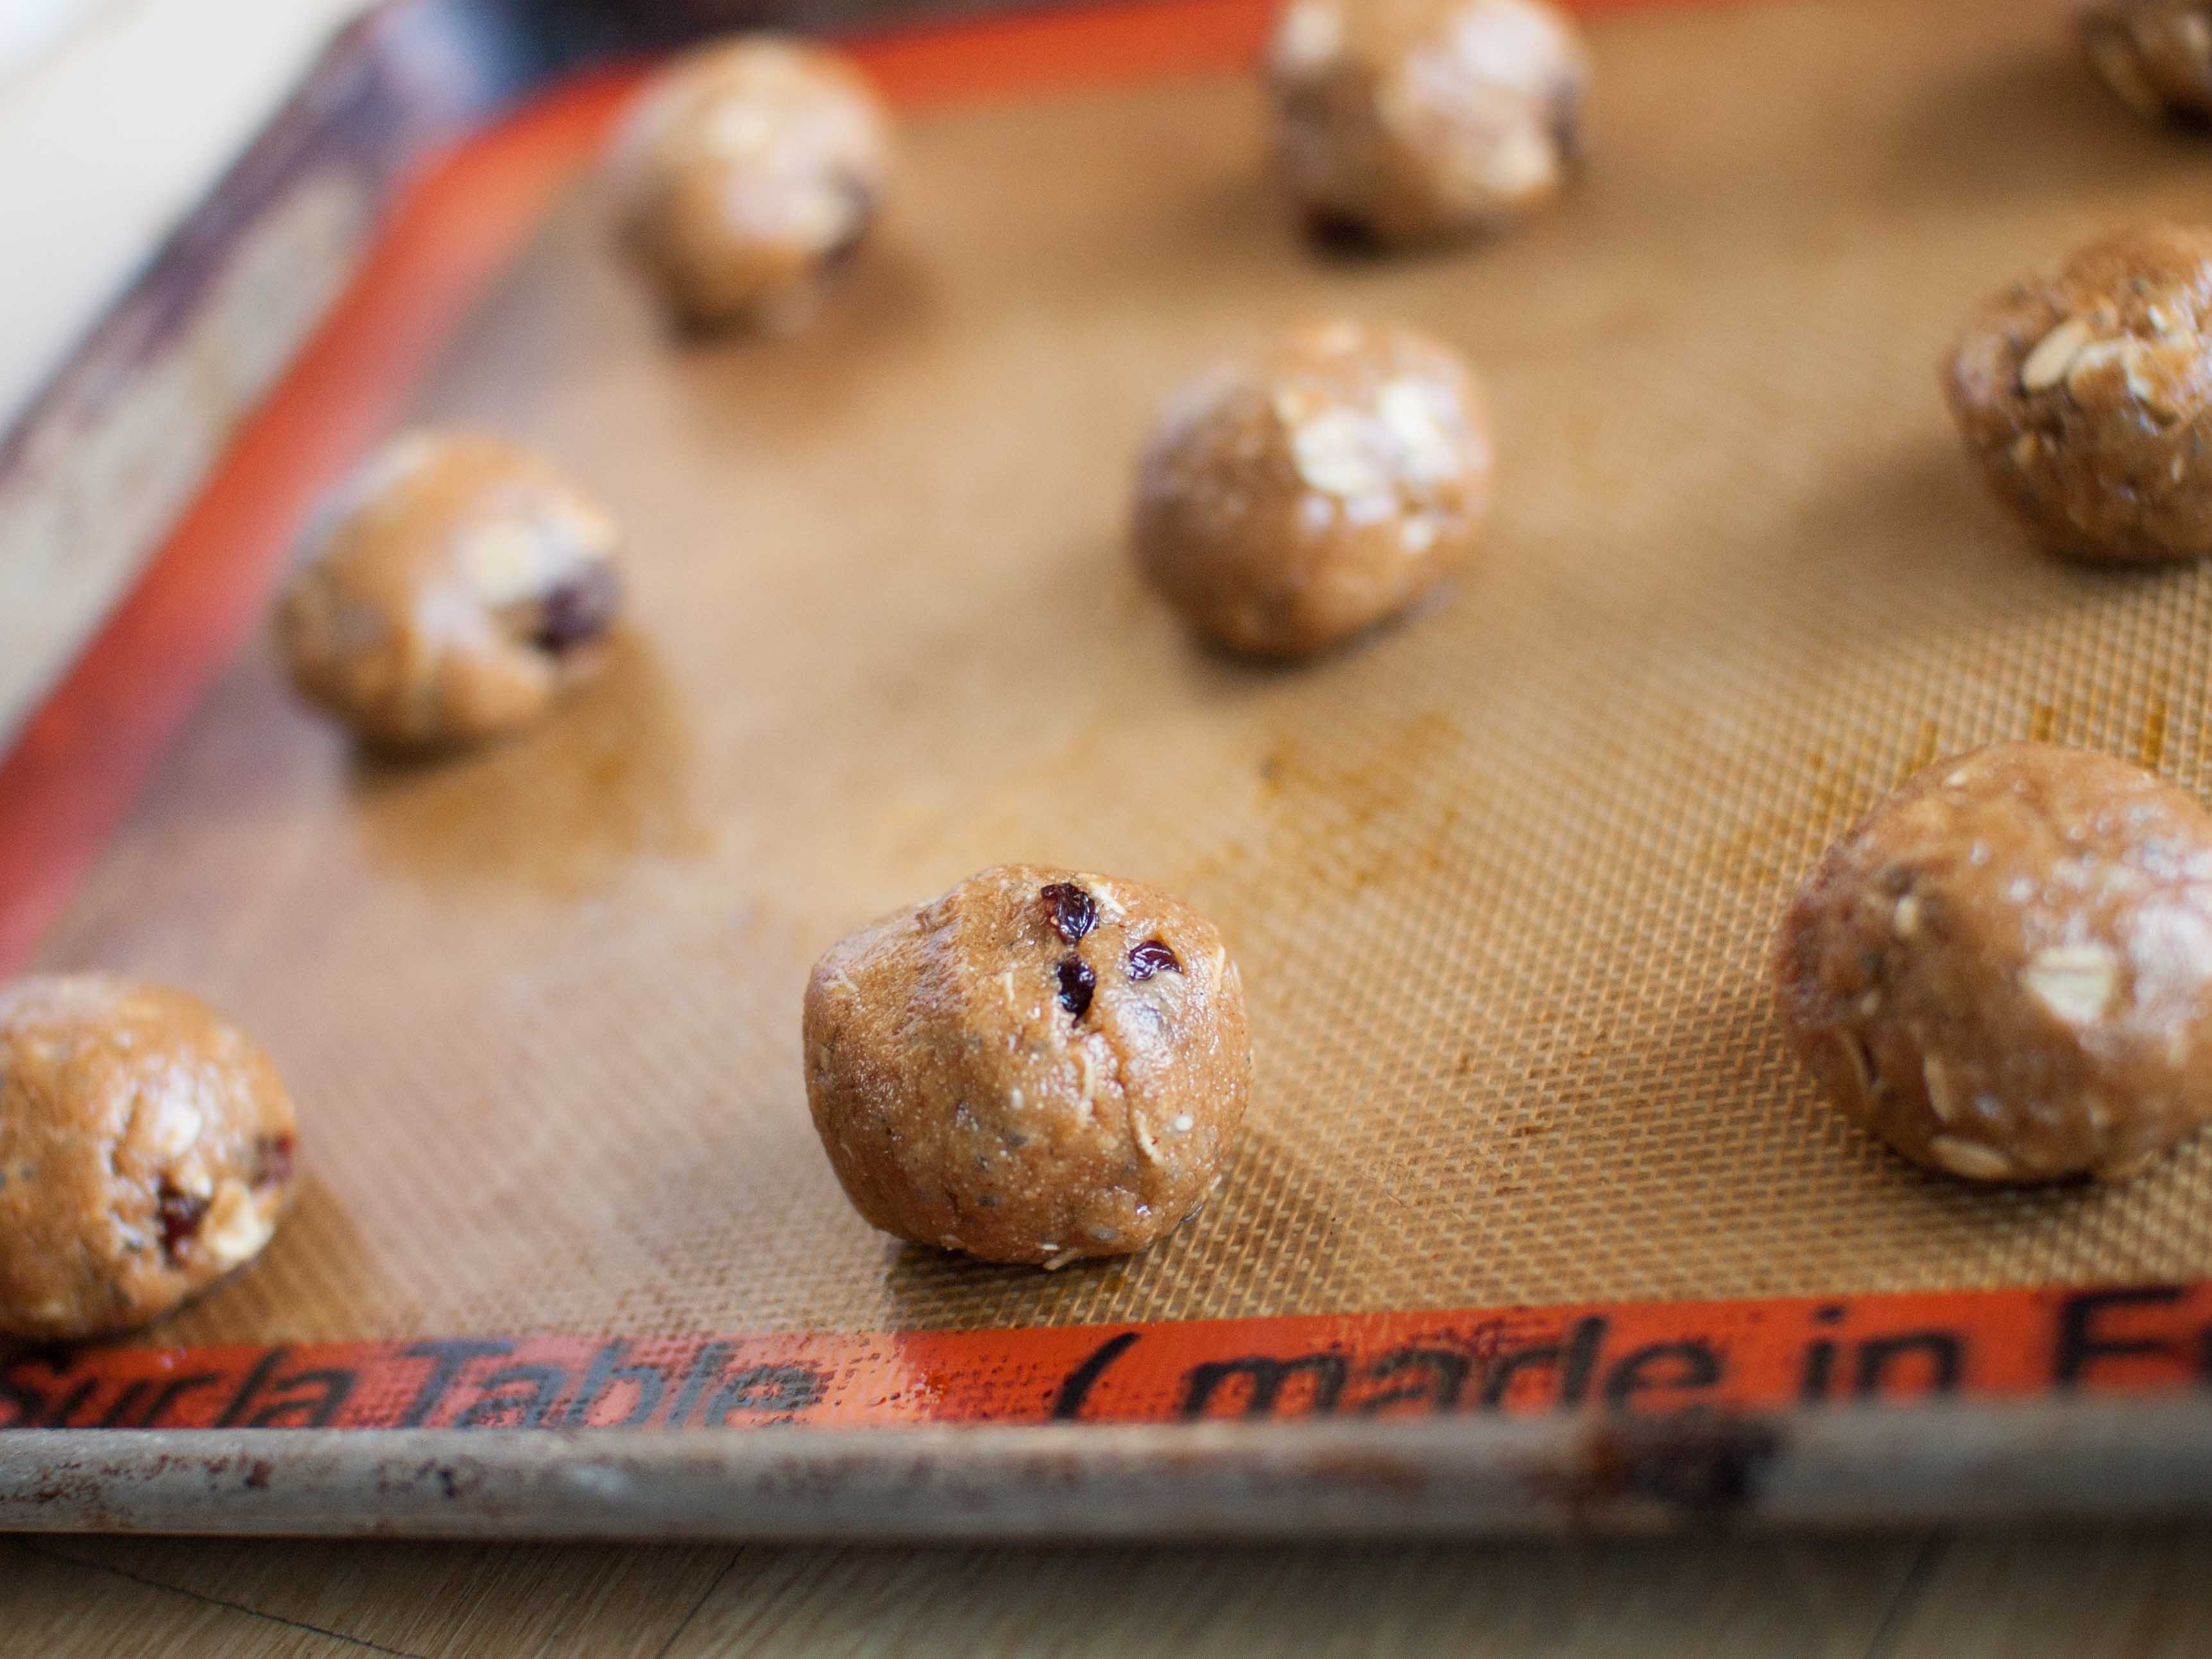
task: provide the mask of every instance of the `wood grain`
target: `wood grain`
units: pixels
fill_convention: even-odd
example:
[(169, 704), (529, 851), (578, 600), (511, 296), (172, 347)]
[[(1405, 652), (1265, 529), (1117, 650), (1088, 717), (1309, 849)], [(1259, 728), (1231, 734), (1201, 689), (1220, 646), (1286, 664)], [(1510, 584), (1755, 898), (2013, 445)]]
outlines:
[(170, 1588), (100, 1567), (70, 1561), (40, 1546), (0, 1543), (0, 1653), (54, 1659), (170, 1659), (172, 1656), (221, 1653), (227, 1659), (313, 1659), (374, 1651), (357, 1641), (225, 1604), (191, 1589)]
[(426, 1659), (475, 1659), (519, 1654), (580, 1659), (653, 1659), (664, 1652), (690, 1612), (721, 1577), (733, 1557), (728, 1547), (556, 1546), (491, 1548), (428, 1544), (239, 1543), (198, 1540), (53, 1539), (38, 1546), (56, 1556), (129, 1575)]
[(2212, 1530), (2199, 1527), (2184, 1530), (2118, 1532), (2095, 1538), (2056, 1535), (1945, 1538), (1936, 1541), (1925, 1558), (1914, 1594), (1901, 1599), (1881, 1659), (2004, 1659), (2025, 1654), (2066, 1655), (2071, 1659), (2125, 1659), (2212, 1651), (2212, 1586), (2204, 1570)]
[(711, 1655), (1018, 1654), (1104, 1659), (1123, 1653), (1493, 1656), (1661, 1652), (1669, 1641), (1715, 1659), (1858, 1659), (1913, 1554), (1910, 1545), (1885, 1541), (1745, 1547), (1705, 1541), (1595, 1550), (1405, 1548), (1279, 1552), (1193, 1549), (1079, 1553), (1013, 1550), (896, 1556), (746, 1549), (672, 1649), (667, 1659), (703, 1659)]
[(1585, 1659), (2198, 1659), (2212, 1639), (2212, 1583), (2202, 1570), (2212, 1531), (2192, 1528), (2090, 1536), (1901, 1537), (1768, 1543), (1711, 1539), (1617, 1545), (1261, 1549), (973, 1550), (562, 1548), (77, 1540), (30, 1547), (0, 1542), (0, 1654), (92, 1659), (220, 1651), (242, 1657), (371, 1651), (441, 1659), (702, 1659), (713, 1656), (959, 1659), (977, 1653), (1108, 1659), (1157, 1653), (1237, 1659), (1297, 1656)]

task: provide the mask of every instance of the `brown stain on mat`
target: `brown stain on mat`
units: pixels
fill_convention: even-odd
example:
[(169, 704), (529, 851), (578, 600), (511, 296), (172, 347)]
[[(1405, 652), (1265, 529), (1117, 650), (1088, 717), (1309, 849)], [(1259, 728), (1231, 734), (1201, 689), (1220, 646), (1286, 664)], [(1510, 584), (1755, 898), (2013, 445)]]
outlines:
[(571, 897), (641, 858), (697, 857), (710, 850), (714, 838), (693, 802), (694, 737), (653, 651), (633, 631), (617, 636), (604, 674), (577, 690), (541, 727), (474, 753), (407, 759), (364, 753), (356, 762), (353, 782), (362, 833), (376, 863), (435, 887), (488, 882)]
[(2159, 771), (2165, 762), (2170, 707), (2164, 696), (2154, 696), (2145, 711), (2141, 732), (2136, 747), (2136, 759), (2148, 770)]
[(1911, 752), (1902, 763), (1885, 772), (1869, 744), (1848, 759), (1817, 754), (1792, 772), (1785, 805), (1763, 810), (1743, 828), (1702, 844), (1699, 861), (1732, 887), (1777, 896), (1791, 889), (1826, 846), (1864, 814), (1885, 791), (1932, 761), (1940, 748), (1940, 731), (1934, 721), (1923, 721)]
[(1899, 779), (1900, 783), (1934, 763), (1942, 752), (1939, 724), (1932, 719), (1924, 719), (1920, 724), (1919, 734), (1913, 748), (1903, 768)]
[[(1702, 860), (1732, 885), (1779, 893), (1799, 879), (1823, 848), (1842, 834), (1883, 796), (1945, 756), (1973, 745), (1948, 742), (1938, 720), (1923, 718), (1908, 754), (1883, 777), (1877, 758), (1866, 745), (1848, 762), (1815, 754), (1807, 764), (1788, 807), (1764, 811), (1751, 826), (1710, 842)], [(2030, 742), (2076, 742), (2095, 747), (2097, 733), (2116, 730), (2128, 717), (2092, 700), (2038, 701), (2031, 706), (2024, 734)], [(2165, 762), (2171, 707), (2164, 695), (2152, 695), (2145, 705), (2131, 743), (2112, 745), (2123, 752), (2131, 748), (2138, 764), (2156, 772)]]
[[(1287, 875), (1342, 894), (1433, 876), (1444, 868), (1450, 842), (1472, 796), (1462, 758), (1466, 741), (1456, 722), (1439, 711), (1426, 711), (1383, 726), (1354, 752), (1311, 746), (1295, 731), (1279, 732), (1269, 742), (1256, 766), (1264, 862)], [(1243, 862), (1251, 855), (1239, 845), (1218, 855), (1223, 862)]]

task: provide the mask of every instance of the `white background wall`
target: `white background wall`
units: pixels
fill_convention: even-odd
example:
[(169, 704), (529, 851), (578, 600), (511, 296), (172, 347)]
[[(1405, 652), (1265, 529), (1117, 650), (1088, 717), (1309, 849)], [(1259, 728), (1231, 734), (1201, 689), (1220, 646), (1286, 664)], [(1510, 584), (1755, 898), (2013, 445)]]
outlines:
[(0, 430), (126, 282), (161, 235), (184, 215), (266, 117), (336, 27), (370, 0), (0, 0)]
[(11, 0), (0, 9), (0, 77), (9, 74), (40, 54), (48, 45), (81, 25), (99, 5), (101, 0)]

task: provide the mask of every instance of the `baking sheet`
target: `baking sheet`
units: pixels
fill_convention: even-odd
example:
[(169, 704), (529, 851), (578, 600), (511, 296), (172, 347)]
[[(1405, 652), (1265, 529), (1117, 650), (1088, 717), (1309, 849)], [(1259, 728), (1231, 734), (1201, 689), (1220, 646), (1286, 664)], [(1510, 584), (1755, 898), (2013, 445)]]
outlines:
[[(302, 1102), (307, 1169), (301, 1206), (262, 1264), (157, 1334), (189, 1344), (467, 1334), (902, 1329), (2194, 1278), (2212, 1275), (2212, 1147), (2192, 1147), (2124, 1190), (1977, 1193), (1921, 1176), (1846, 1129), (1788, 1062), (1764, 1004), (1764, 939), (1794, 876), (1876, 793), (1936, 754), (2008, 735), (2052, 736), (2130, 754), (2202, 790), (2207, 575), (2081, 572), (2037, 556), (1979, 493), (1944, 423), (1932, 365), (1969, 302), (2112, 224), (2195, 209), (2207, 152), (2139, 126), (2075, 65), (2042, 16), (1980, 2), (1716, 7), (1600, 23), (1591, 175), (1556, 213), (1500, 244), (1398, 263), (1323, 259), (1297, 242), (1266, 185), (1261, 102), (1245, 79), (1204, 78), (933, 111), (910, 121), (891, 223), (817, 328), (791, 341), (674, 342), (612, 257), (597, 185), (581, 181), (450, 345), (413, 414), (490, 424), (546, 448), (602, 493), (632, 533), (633, 631), (609, 680), (537, 736), (435, 767), (371, 762), (292, 700), (260, 642), (210, 697), (40, 956), (190, 985), (268, 1043)], [(1176, 889), (1221, 924), (1246, 972), (1259, 1072), (1243, 1156), (1212, 1206), (1146, 1255), (1049, 1275), (975, 1265), (873, 1234), (845, 1205), (812, 1138), (798, 1063), (798, 997), (813, 954), (852, 924), (1015, 857), (1124, 873)], [(1464, 347), (1491, 383), (1502, 453), (1500, 506), (1483, 566), (1418, 619), (1304, 670), (1254, 669), (1194, 648), (1133, 576), (1121, 544), (1132, 456), (1158, 398), (1186, 373), (1296, 318), (1339, 312), (1408, 319)]]

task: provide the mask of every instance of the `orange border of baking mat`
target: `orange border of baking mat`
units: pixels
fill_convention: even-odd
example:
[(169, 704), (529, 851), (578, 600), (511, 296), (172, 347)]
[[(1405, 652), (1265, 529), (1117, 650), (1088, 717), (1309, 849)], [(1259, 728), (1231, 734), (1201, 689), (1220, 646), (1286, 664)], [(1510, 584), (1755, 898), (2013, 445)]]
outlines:
[(1526, 1414), (1584, 1406), (1669, 1414), (1696, 1408), (1743, 1411), (1831, 1403), (2154, 1393), (2201, 1385), (2212, 1365), (2212, 1285), (1613, 1305), (1486, 1312), (1431, 1312), (898, 1334), (810, 1333), (743, 1337), (450, 1339), (191, 1349), (116, 1348), (23, 1358), (0, 1370), (0, 1428), (378, 1428), (832, 1426), (1416, 1417), (1467, 1412)]
[[(19, 1359), (0, 1372), (0, 1426), (632, 1426), (789, 1421), (833, 1425), (1390, 1414), (1597, 1404), (1632, 1408), (1778, 1407), (1826, 1400), (2170, 1389), (2212, 1378), (2212, 1285), (2101, 1291), (2014, 1291), (1252, 1320), (976, 1332), (732, 1337), (481, 1339), (205, 1349), (109, 1348)], [(196, 505), (0, 766), (0, 972), (20, 966), (125, 811), (160, 753), (258, 617), (286, 550), (316, 499), (389, 424), (450, 330), (529, 235), (557, 191), (587, 166), (640, 72), (631, 68), (581, 76), (454, 148), (405, 191), (364, 269), (307, 351), (235, 439)], [(916, 29), (848, 43), (900, 106), (1233, 69), (1252, 60), (1264, 36), (1270, 0), (1159, 0)], [(1590, 0), (1584, 10), (1681, 3), (1678, 0)]]

